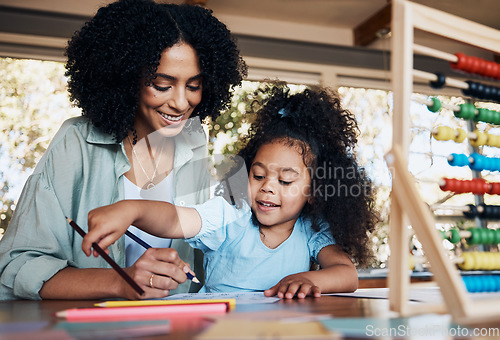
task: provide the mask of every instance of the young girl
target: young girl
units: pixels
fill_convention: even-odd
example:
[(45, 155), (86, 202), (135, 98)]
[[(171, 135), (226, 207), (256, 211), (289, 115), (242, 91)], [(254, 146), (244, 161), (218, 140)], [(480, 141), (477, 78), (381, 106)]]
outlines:
[[(339, 100), (328, 89), (314, 88), (292, 95), (286, 85), (278, 83), (264, 89), (265, 98), (239, 155), (243, 158), (248, 170), (248, 193), (231, 191), (231, 198), (240, 204), (231, 205), (221, 196), (191, 208), (179, 207), (163, 202), (126, 200), (90, 211), (88, 221), (89, 231), (82, 243), (82, 249), (90, 257), (92, 241), (105, 248), (120, 238), (131, 224), (159, 237), (172, 238), (186, 238), (190, 245), (204, 251), (205, 284), (201, 292), (264, 291), (265, 295), (283, 298), (318, 296), (323, 293), (356, 291), (358, 283), (355, 265), (366, 265), (371, 256), (369, 235), (373, 230), (376, 219), (370, 182), (356, 162), (353, 152), (357, 139), (357, 126), (353, 116), (341, 108)], [(144, 278), (145, 284), (161, 287), (164, 277), (152, 273), (152, 277)], [(311, 259), (320, 265), (321, 270), (309, 271)], [(233, 189), (221, 185), (220, 193)]]

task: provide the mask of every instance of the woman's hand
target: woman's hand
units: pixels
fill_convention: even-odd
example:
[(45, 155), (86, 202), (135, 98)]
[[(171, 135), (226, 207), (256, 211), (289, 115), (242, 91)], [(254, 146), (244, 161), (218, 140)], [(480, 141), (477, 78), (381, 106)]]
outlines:
[[(83, 238), (82, 245), (82, 249), (88, 257), (92, 252), (92, 243), (96, 243), (104, 250), (109, 253), (108, 247), (121, 237), (136, 218), (134, 206), (127, 201), (120, 201), (116, 203), (91, 210), (88, 215), (88, 234)], [(98, 253), (94, 250), (94, 256), (98, 257)]]
[(321, 297), (321, 289), (317, 286), (309, 279), (307, 277), (306, 273), (299, 273), (297, 274), (289, 275), (281, 280), (274, 286), (269, 289), (264, 291), (264, 295), (269, 297), (277, 295), (279, 298), (292, 299), (295, 295), (301, 299), (307, 296)]
[(144, 290), (144, 294), (140, 295), (125, 282), (122, 278), (117, 276), (120, 281), (120, 292), (118, 295), (131, 300), (162, 298), (168, 296), (170, 290), (176, 289), (180, 283), (186, 282), (187, 277), (185, 272), (191, 271), (189, 265), (181, 260), (176, 250), (171, 248), (150, 248), (130, 267), (124, 269), (135, 282)]

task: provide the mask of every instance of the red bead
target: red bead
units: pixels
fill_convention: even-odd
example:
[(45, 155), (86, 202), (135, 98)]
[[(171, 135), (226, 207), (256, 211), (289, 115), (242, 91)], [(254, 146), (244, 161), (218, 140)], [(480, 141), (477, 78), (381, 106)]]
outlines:
[(487, 61), (485, 67), (484, 75), (487, 77), (492, 77), (493, 79), (495, 75), (494, 68), (494, 63), (490, 61)]
[(453, 179), (447, 178), (443, 178), (444, 184), (439, 186), (442, 191), (453, 191), (449, 188), (453, 185), (451, 183)]
[(470, 186), (468, 182), (463, 180), (457, 180), (456, 183), (454, 192), (461, 194), (469, 191), (469, 186)]
[(487, 76), (487, 70), (489, 62), (483, 59), (479, 59), (479, 67), (477, 73), (483, 76)]
[(480, 59), (475, 57), (470, 56), (470, 65), (468, 69), (466, 70), (470, 73), (474, 73), (477, 74), (480, 68)]
[(460, 52), (454, 54), (457, 58), (458, 59), (457, 62), (453, 63), (451, 63), (451, 67), (455, 69), (459, 69), (462, 70), (463, 68), (464, 63), (466, 62), (467, 56)]
[(470, 181), (471, 185), (470, 191), (471, 193), (480, 195), (485, 193), (489, 191), (490, 189), (489, 183), (488, 183), (483, 179), (475, 178)]
[(500, 183), (496, 182), (498, 183), (490, 183), (490, 189), (488, 193), (491, 194), (496, 195), (500, 195)]
[(490, 76), (494, 78), (500, 79), (500, 64), (496, 63), (497, 62), (492, 62), (492, 66), (493, 70), (492, 69), (491, 74)]

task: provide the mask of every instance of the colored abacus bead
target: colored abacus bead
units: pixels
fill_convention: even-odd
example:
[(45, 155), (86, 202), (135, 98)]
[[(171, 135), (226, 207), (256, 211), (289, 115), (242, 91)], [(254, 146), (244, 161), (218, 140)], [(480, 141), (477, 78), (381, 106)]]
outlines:
[(500, 253), (476, 252), (464, 252), (461, 256), (462, 262), (457, 265), (464, 270), (496, 270), (500, 269)]
[(453, 54), (457, 57), (457, 61), (455, 62), (451, 62), (450, 65), (453, 69), (465, 70), (465, 68), (464, 66), (468, 59), (466, 55), (460, 52)]
[(481, 121), (489, 123), (493, 123), (494, 121), (493, 112), (487, 109), (483, 108), (479, 108), (477, 109), (478, 113), (477, 116), (475, 118), (476, 121)]
[(459, 111), (455, 111), (454, 113), (456, 117), (468, 120), (471, 120), (476, 119), (476, 110), (475, 106), (471, 103), (464, 103), (459, 105), (460, 109)]
[(469, 159), (467, 155), (463, 154), (462, 154), (453, 153), (449, 155), (447, 159), (448, 163), (452, 166), (469, 166)]
[(463, 211), (463, 215), (466, 217), (471, 218), (477, 217), (479, 214), (477, 207), (472, 204), (468, 204), (467, 207), (468, 207), (468, 211)]
[(439, 187), (443, 191), (453, 191), (455, 185), (454, 185), (457, 180), (452, 178), (442, 178), (442, 182)]
[(483, 244), (486, 245), (493, 245), (495, 242), (495, 231), (491, 229), (484, 228), (484, 235)]
[(468, 276), (463, 276), (462, 278), (468, 292), (472, 293), (489, 292), (496, 292), (500, 290), (500, 276), (496, 275), (472, 275)]
[(488, 139), (486, 145), (493, 147), (500, 147), (500, 136), (498, 135), (488, 134)]
[(490, 191), (490, 184), (483, 179), (481, 178), (475, 178), (470, 181), (464, 181), (470, 183), (470, 190), (468, 190), (474, 194), (482, 195)]
[(430, 81), (430, 86), (435, 89), (441, 89), (446, 83), (446, 77), (441, 73), (435, 73), (436, 79), (435, 81)]
[(429, 99), (431, 99), (432, 103), (431, 105), (427, 105), (427, 108), (432, 112), (438, 112), (441, 108), (441, 103), (439, 99), (435, 97), (433, 97)]
[(452, 244), (456, 244), (460, 243), (461, 239), (461, 237), (458, 229), (457, 228), (453, 228), (451, 229), (450, 230), (451, 235), (448, 239)]
[(473, 270), (475, 267), (475, 259), (470, 252), (464, 252), (461, 257), (463, 261), (463, 262), (458, 264), (459, 268), (463, 270)]
[(475, 147), (481, 146), (486, 144), (488, 137), (487, 139), (487, 135), (477, 130), (474, 130), (473, 133), (475, 136), (475, 138), (470, 138), (469, 141), (470, 144)]
[[(482, 239), (482, 235), (480, 233), (477, 228), (471, 228), (467, 230), (471, 233), (469, 234), (471, 234), (469, 238), (466, 239), (467, 244), (472, 245), (473, 245), (481, 244)], [(464, 258), (465, 260), (465, 257)]]
[(495, 230), (495, 244), (500, 244), (500, 229), (496, 229), (498, 230)]
[(500, 195), (500, 183), (496, 182), (491, 182), (490, 185), (490, 190), (486, 193), (493, 195)]
[(433, 137), (437, 140), (442, 140), (442, 141), (454, 139), (456, 135), (456, 134), (455, 130), (450, 127), (446, 126), (440, 126), (435, 129), (432, 132)]
[(484, 169), (486, 162), (485, 157), (477, 153), (472, 153), (469, 157), (468, 159), (470, 168), (473, 170), (481, 171)]
[[(483, 218), (495, 219), (500, 219), (500, 206), (494, 205), (487, 205), (481, 204), (483, 211), (480, 215)], [(500, 242), (500, 238), (499, 238), (497, 243), (498, 245)], [(496, 230), (500, 231), (500, 229)], [(500, 237), (500, 233), (499, 234)]]
[[(478, 108), (476, 109), (477, 113), (471, 118), (475, 121), (480, 121), (492, 124), (499, 125), (500, 125), (500, 112), (484, 108)], [(462, 108), (459, 112), (455, 112), (455, 116), (465, 119), (470, 119), (462, 116), (465, 115), (461, 113)], [(466, 113), (470, 115), (469, 111)], [(465, 104), (460, 104), (463, 105)]]
[(456, 133), (454, 140), (457, 143), (461, 143), (466, 139), (467, 135), (466, 131), (462, 129), (458, 128), (455, 133)]

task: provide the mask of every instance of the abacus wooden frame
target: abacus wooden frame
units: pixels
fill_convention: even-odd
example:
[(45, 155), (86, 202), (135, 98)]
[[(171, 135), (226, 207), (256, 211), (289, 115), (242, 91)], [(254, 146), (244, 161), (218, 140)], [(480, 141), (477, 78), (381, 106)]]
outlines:
[[(388, 280), (390, 308), (402, 315), (408, 315), (431, 312), (449, 312), (457, 323), (474, 324), (500, 320), (500, 301), (491, 300), (485, 301), (473, 301), (466, 290), (458, 271), (448, 258), (442, 246), (441, 237), (435, 226), (435, 221), (428, 208), (422, 200), (414, 184), (413, 178), (408, 171), (407, 152), (409, 148), (410, 128), (409, 116), (411, 96), (413, 92), (413, 61), (414, 29), (419, 29), (500, 54), (500, 31), (453, 15), (405, 0), (393, 0), (391, 62), (393, 97), (393, 148), (386, 158), (393, 176), (389, 243), (391, 251)], [(408, 218), (417, 236), (430, 263), (435, 280), (441, 289), (444, 304), (435, 305), (423, 304), (410, 304), (408, 298), (410, 279), (408, 274), (409, 262), (408, 246), (410, 237)]]

